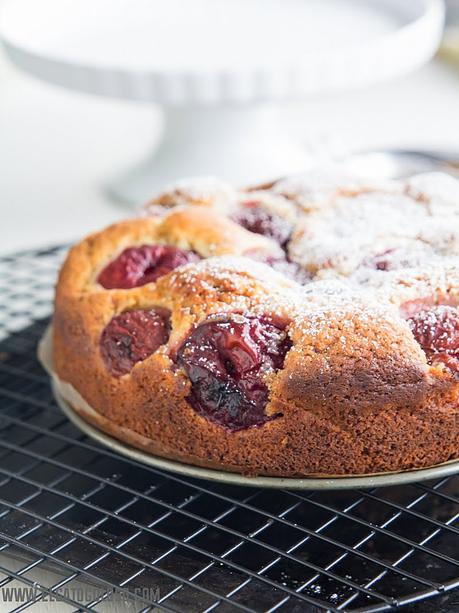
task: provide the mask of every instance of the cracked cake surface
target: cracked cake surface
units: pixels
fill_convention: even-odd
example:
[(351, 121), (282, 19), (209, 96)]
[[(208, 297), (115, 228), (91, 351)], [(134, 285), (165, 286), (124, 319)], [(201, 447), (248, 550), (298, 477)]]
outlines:
[(90, 236), (71, 249), (58, 279), (53, 320), (54, 367), (60, 379), (71, 384), (94, 410), (91, 414), (74, 405), (84, 418), (114, 436), (151, 453), (188, 463), (249, 474), (286, 476), (367, 474), (427, 467), (459, 457), (459, 181), (443, 173), (428, 173), (398, 180), (374, 181), (331, 167), (244, 190), (212, 178), (179, 181), (147, 203), (137, 218), (126, 220)]

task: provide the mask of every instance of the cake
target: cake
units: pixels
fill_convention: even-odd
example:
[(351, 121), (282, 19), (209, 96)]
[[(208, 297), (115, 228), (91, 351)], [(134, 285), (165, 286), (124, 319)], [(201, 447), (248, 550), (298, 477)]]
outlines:
[(331, 167), (249, 189), (237, 189), (219, 180), (207, 178), (178, 182), (146, 204), (140, 215), (87, 237), (71, 249), (58, 277), (53, 320), (53, 360), (56, 376), (78, 392), (83, 401), (73, 403), (73, 409), (98, 428), (127, 443), (155, 455), (191, 464), (250, 475), (293, 476), (355, 475), (422, 468), (459, 458), (459, 181), (444, 173), (427, 173), (400, 180), (374, 181)]

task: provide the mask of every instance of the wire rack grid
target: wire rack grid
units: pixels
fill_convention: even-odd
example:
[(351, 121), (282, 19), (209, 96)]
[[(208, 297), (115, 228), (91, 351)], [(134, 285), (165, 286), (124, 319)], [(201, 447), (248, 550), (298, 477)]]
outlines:
[(423, 602), (443, 603), (454, 612), (459, 596), (454, 588), (459, 587), (459, 475), (427, 483), (362, 491), (316, 492), (274, 491), (223, 485), (181, 477), (125, 459), (87, 438), (68, 421), (55, 404), (46, 375), (35, 358), (36, 345), (48, 321), (56, 272), (65, 252), (64, 246), (0, 257), (0, 595), (1, 611), (33, 610), (42, 602), (58, 602), (58, 611), (107, 611), (115, 602), (128, 611), (227, 612), (247, 611), (254, 612), (388, 611), (403, 606), (417, 611)]

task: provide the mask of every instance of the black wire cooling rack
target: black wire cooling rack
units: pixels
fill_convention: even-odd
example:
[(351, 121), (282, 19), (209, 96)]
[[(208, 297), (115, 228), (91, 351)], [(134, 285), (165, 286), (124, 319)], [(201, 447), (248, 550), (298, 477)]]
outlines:
[(459, 611), (459, 556), (459, 476), (420, 484), (362, 491), (314, 492), (275, 491), (227, 486), (175, 476), (120, 457), (87, 438), (66, 419), (54, 402), (48, 381), (35, 356), (36, 346), (49, 317), (56, 270), (66, 250), (61, 247), (0, 257), (0, 593), (1, 611), (23, 611), (41, 601), (58, 601), (58, 611), (106, 611), (111, 602), (120, 603), (120, 611), (253, 612), (387, 611), (406, 604), (408, 610)]

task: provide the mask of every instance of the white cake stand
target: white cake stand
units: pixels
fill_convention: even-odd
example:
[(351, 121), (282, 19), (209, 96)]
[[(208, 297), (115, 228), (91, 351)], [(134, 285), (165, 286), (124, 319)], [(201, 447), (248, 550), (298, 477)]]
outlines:
[(0, 22), (0, 32), (7, 54), (17, 66), (48, 82), (97, 95), (160, 103), (164, 112), (164, 139), (150, 157), (135, 169), (112, 184), (110, 191), (122, 200), (141, 202), (166, 183), (180, 176), (214, 174), (238, 183), (256, 182), (304, 169), (310, 162), (310, 154), (286, 134), (277, 118), (279, 102), (371, 83), (412, 70), (430, 58), (439, 44), (443, 21), (443, 4), (440, 0), (271, 0), (41, 0), (4, 0)]

